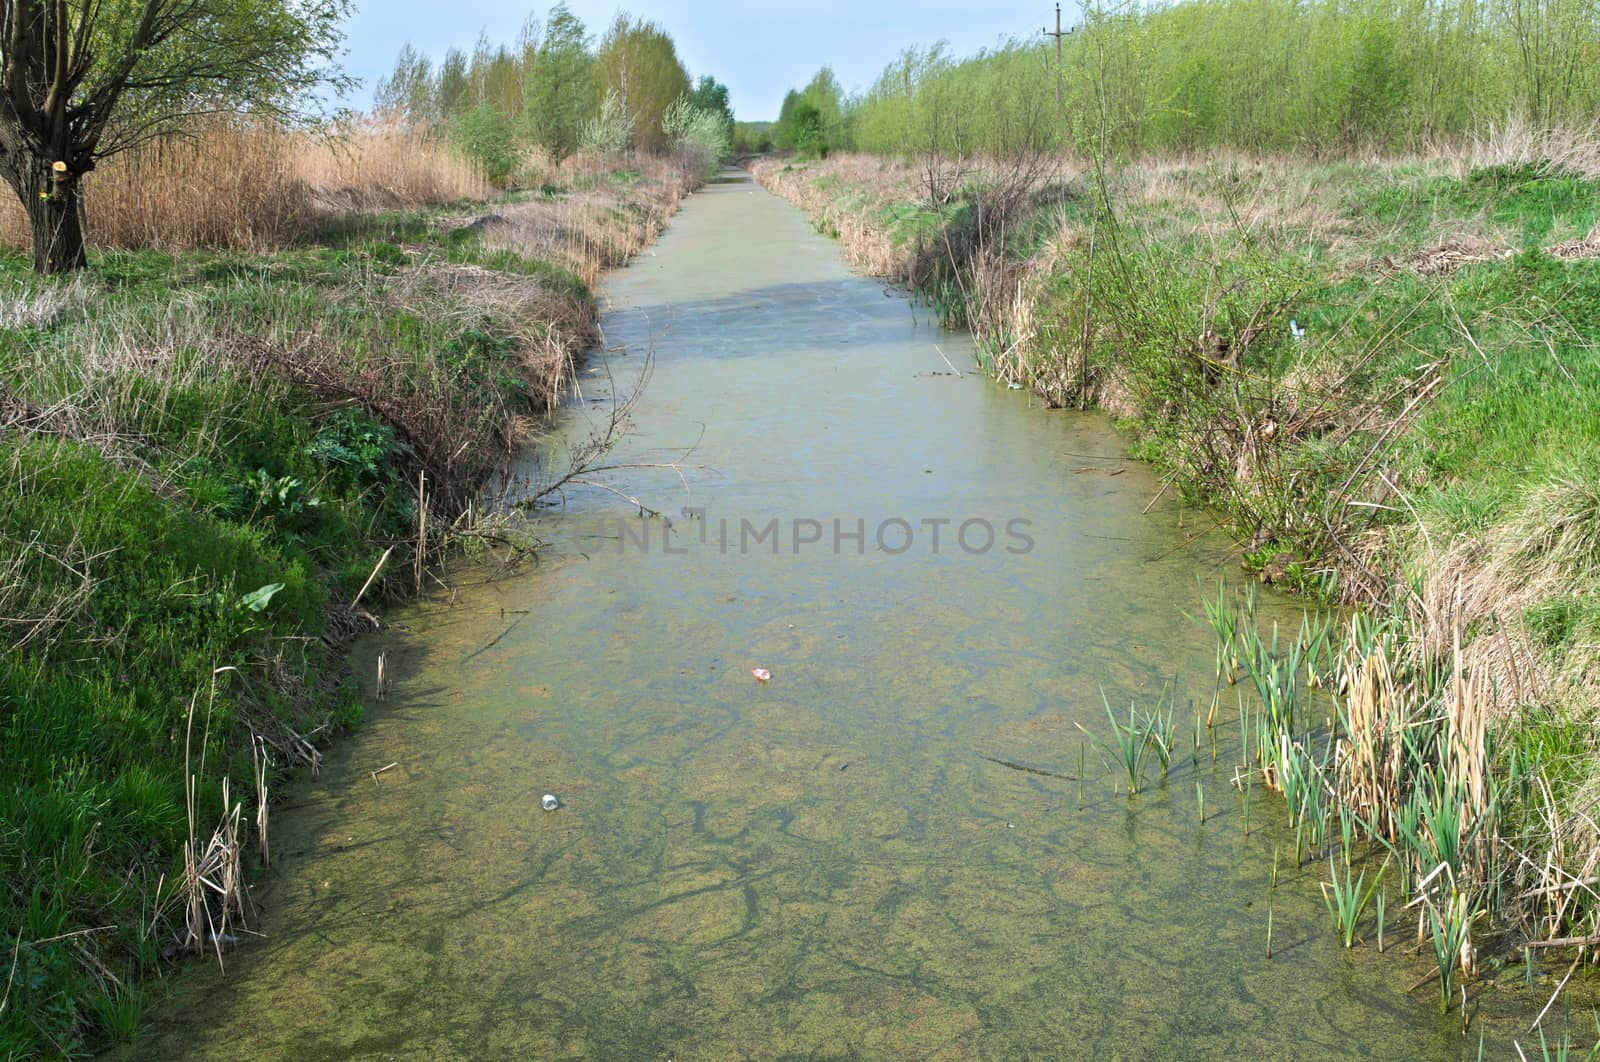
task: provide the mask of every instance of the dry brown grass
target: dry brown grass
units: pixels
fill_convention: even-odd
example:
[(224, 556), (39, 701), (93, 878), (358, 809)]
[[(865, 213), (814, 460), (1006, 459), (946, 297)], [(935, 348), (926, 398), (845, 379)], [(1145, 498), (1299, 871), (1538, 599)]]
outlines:
[(621, 168), (642, 175), (640, 184), (615, 180), (618, 165), (614, 161), (589, 159), (578, 155), (551, 172), (551, 179), (573, 190), (566, 194), (508, 205), (479, 220), (485, 247), (503, 249), (563, 266), (592, 288), (605, 270), (623, 264), (654, 241), (684, 199), (701, 182), (696, 171), (669, 158), (640, 156), (625, 160)]
[(1475, 533), (1465, 533), (1446, 543), (1437, 543), (1418, 526), (1407, 533), (1407, 551), (1424, 559), (1425, 578), (1413, 607), (1413, 622), (1426, 652), (1441, 657), (1452, 649), (1456, 628), (1473, 631), (1477, 636), (1458, 651), (1467, 672), (1493, 683), (1500, 714), (1523, 705), (1554, 702), (1583, 707), (1590, 714), (1600, 709), (1600, 646), (1578, 645), (1557, 664), (1535, 645), (1524, 622), (1527, 610), (1541, 603), (1576, 595), (1600, 577), (1600, 482), (1589, 469), (1574, 466), (1558, 478), (1528, 488), (1514, 513), (1504, 522)]
[[(405, 246), (406, 265), (397, 269), (373, 269), (353, 261), (332, 284), (325, 276), (310, 300), (266, 277), (237, 279), (232, 285), (183, 284), (167, 298), (97, 306), (92, 278), (44, 288), (20, 280), (15, 291), (0, 291), (0, 320), (41, 328), (64, 323), (70, 329), (16, 356), (38, 363), (34, 377), (52, 380), (50, 394), (0, 392), (0, 425), (27, 424), (95, 445), (120, 465), (141, 475), (140, 447), (122, 426), (144, 422), (150, 397), (206, 387), (221, 380), (257, 380), (257, 387), (284, 384), (319, 396), (333, 406), (357, 404), (394, 428), (418, 470), (427, 473), (432, 501), (450, 518), (530, 435), (533, 414), (546, 413), (564, 400), (576, 360), (598, 337), (592, 289), (605, 269), (622, 264), (655, 238), (700, 178), (669, 160), (627, 159), (628, 175), (617, 176), (617, 163), (572, 163), (558, 175), (571, 190), (545, 199), (502, 206), (477, 220), (484, 247), (510, 249), (556, 269), (502, 270), (442, 260), (437, 242)], [(530, 410), (453, 361), (442, 338), (485, 330), (508, 341)], [(392, 343), (387, 321), (413, 318), (439, 339), (440, 349), (413, 349)], [(438, 221), (447, 230), (470, 219), (459, 216)], [(148, 475), (152, 490), (165, 490), (157, 476)], [(211, 427), (225, 438), (225, 422)]]
[(1513, 114), (1504, 121), (1490, 126), (1485, 133), (1473, 139), (1464, 151), (1454, 152), (1458, 173), (1463, 174), (1478, 167), (1531, 165), (1552, 173), (1564, 173), (1592, 180), (1600, 178), (1600, 120), (1588, 127), (1547, 127), (1538, 125), (1522, 115)]
[(793, 166), (781, 160), (759, 159), (751, 163), (750, 171), (762, 186), (804, 210), (820, 228), (835, 232), (847, 263), (868, 273), (899, 283), (908, 282), (918, 249), (914, 242), (894, 240), (890, 226), (880, 221), (885, 208), (919, 200), (917, 168), (905, 162), (865, 155), (836, 155), (823, 162)]
[[(320, 224), (344, 214), (381, 209), (419, 208), (488, 195), (490, 190), (477, 168), (437, 142), (400, 132), (369, 128), (335, 140), (264, 126), (217, 122), (190, 138), (153, 143), (107, 163), (86, 179), (85, 197), (90, 244), (101, 247), (177, 250), (205, 248), (259, 251), (275, 249), (312, 234)], [(0, 245), (21, 250), (29, 247), (29, 231), (21, 206), (9, 198), (0, 213)]]

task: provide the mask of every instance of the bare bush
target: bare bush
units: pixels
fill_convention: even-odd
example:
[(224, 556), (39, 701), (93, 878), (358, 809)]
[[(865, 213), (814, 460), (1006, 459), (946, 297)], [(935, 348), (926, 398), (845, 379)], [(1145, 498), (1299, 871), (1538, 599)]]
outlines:
[(1502, 121), (1490, 125), (1486, 131), (1471, 139), (1461, 157), (1464, 171), (1477, 168), (1531, 166), (1551, 175), (1569, 175), (1600, 181), (1600, 120), (1587, 127), (1540, 125), (1519, 112), (1514, 112)]

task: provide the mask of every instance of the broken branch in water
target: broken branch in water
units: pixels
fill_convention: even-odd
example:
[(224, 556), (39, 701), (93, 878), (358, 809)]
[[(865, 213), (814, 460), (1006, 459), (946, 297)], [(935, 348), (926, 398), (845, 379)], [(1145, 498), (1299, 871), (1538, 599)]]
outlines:
[(941, 358), (956, 376), (964, 378), (965, 374), (954, 366), (939, 345), (935, 343), (934, 348), (939, 354)]
[(1147, 515), (1166, 493), (1176, 480), (1177, 472), (1173, 470), (1165, 479), (1162, 485), (1156, 494), (1142, 511), (1141, 515)]
[(1582, 959), (1581, 954), (1573, 963), (1556, 989), (1529, 1029), (1530, 1033), (1538, 1028), (1543, 1018), (1560, 994), (1578, 967)]
[[(606, 462), (605, 459), (628, 432), (633, 410), (654, 370), (653, 347), (646, 355), (643, 368), (631, 393), (622, 403), (613, 402), (605, 423), (592, 432), (569, 456), (567, 470), (561, 475), (550, 480), (511, 504), (514, 509), (528, 510), (538, 507), (554, 495), (562, 494), (567, 486), (584, 486), (598, 489), (614, 495), (637, 507), (641, 515), (663, 519), (663, 513), (630, 494), (592, 478), (600, 473), (633, 469), (670, 469), (677, 475), (686, 495), (693, 493), (679, 461), (657, 462)], [(704, 436), (705, 427), (702, 423), (700, 437), (682, 453), (685, 458), (695, 450)], [(609, 381), (610, 372), (608, 364), (606, 370)], [(612, 394), (617, 394), (613, 383)]]
[(378, 783), (378, 776), (390, 770), (399, 766), (399, 762), (394, 762), (370, 772), (376, 786)]
[(605, 484), (586, 479), (573, 479), (568, 481), (575, 485), (590, 486), (608, 492), (624, 500), (637, 507), (642, 515), (646, 515), (655, 518), (660, 518), (663, 514), (659, 511), (646, 505), (637, 498), (622, 491)]
[(368, 578), (351, 603), (352, 609), (356, 606), (381, 572), (395, 548), (391, 545), (381, 556)]

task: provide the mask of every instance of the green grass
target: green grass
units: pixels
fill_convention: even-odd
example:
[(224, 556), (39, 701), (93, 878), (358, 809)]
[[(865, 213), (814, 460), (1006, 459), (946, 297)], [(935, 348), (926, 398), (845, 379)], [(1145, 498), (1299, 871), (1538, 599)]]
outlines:
[[(355, 218), (319, 243), (273, 254), (121, 252), (97, 253), (84, 277), (41, 281), (18, 255), (0, 256), (0, 288), (15, 304), (47, 307), (0, 331), (0, 412), (18, 399), (45, 413), (41, 430), (0, 433), (0, 813), (0, 1059), (75, 1055), (134, 1036), (146, 996), (138, 980), (159, 969), (175, 924), (156, 915), (156, 881), (174, 878), (185, 835), (184, 734), (192, 697), (204, 708), (213, 669), (225, 666), (203, 744), (198, 726), (193, 760), (206, 759), (197, 804), (210, 817), (225, 776), (249, 809), (250, 733), (266, 724), (334, 734), (360, 719), (360, 701), (321, 642), (326, 605), (351, 599), (387, 547), (415, 535), (417, 469), (426, 465), (445, 508), (474, 491), (494, 462), (510, 416), (536, 411), (521, 351), (525, 336), (553, 326), (517, 315), (557, 303), (579, 321), (594, 308), (582, 281), (557, 265), (484, 250), (475, 236), (441, 226), (438, 213)], [(524, 280), (538, 296), (515, 306), (425, 287), (410, 295), (389, 283), (421, 259), (479, 265)], [(382, 579), (369, 601), (400, 588)], [(277, 360), (252, 360), (264, 344)]]
[(1596, 199), (1597, 183), (1572, 176), (1545, 173), (1541, 166), (1491, 166), (1470, 171), (1465, 178), (1439, 177), (1377, 189), (1368, 197), (1350, 196), (1345, 203), (1348, 211), (1365, 213), (1373, 220), (1399, 227), (1399, 232), (1414, 240), (1425, 239), (1429, 230), (1445, 222), (1480, 217), (1502, 230), (1517, 247), (1533, 247), (1549, 241), (1583, 236), (1600, 220), (1600, 200)]

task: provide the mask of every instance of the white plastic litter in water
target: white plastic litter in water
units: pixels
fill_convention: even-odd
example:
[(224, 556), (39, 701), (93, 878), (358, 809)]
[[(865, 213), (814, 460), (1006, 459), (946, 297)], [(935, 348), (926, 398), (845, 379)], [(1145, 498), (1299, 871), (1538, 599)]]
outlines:
[(546, 812), (557, 810), (560, 806), (560, 800), (553, 794), (547, 793), (542, 796), (541, 806)]

